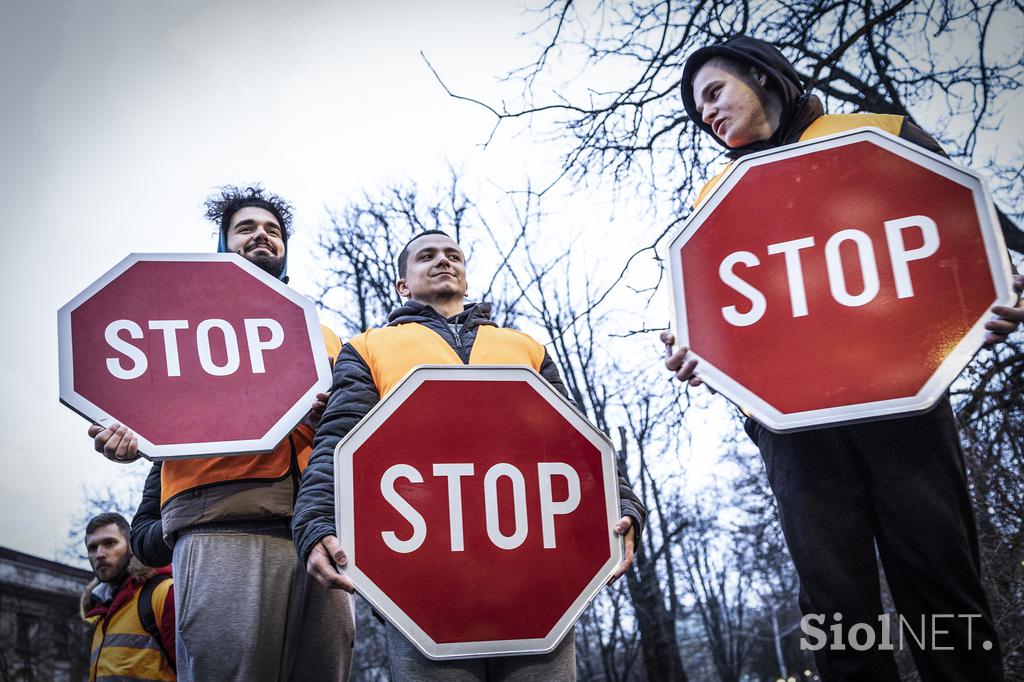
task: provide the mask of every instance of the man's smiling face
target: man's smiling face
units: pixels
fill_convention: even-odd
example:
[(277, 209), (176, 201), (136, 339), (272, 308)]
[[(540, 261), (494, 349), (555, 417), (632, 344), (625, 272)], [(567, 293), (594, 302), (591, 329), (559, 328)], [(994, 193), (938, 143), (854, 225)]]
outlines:
[(413, 241), (407, 246), (408, 256), (405, 275), (398, 280), (397, 285), (400, 295), (430, 305), (450, 301), (460, 302), (466, 297), (467, 286), (465, 260), (463, 252), (454, 240), (444, 234), (428, 234)]
[(286, 246), (283, 229), (273, 213), (265, 209), (256, 207), (244, 207), (235, 212), (232, 216), (225, 235), (227, 250), (240, 255), (275, 277), (280, 276), (284, 268)]

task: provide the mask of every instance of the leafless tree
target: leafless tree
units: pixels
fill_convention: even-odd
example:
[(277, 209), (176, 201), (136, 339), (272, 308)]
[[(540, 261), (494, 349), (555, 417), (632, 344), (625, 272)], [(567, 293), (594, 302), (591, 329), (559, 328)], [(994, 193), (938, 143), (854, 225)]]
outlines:
[[(1021, 106), (1024, 56), (1019, 36), (1024, 22), (1024, 6), (1008, 0), (839, 0), (835, 2), (724, 2), (720, 0), (634, 0), (630, 2), (550, 0), (535, 7), (536, 28), (528, 34), (538, 42), (535, 61), (510, 74), (510, 82), (521, 85), (519, 104), (499, 106), (453, 92), (453, 96), (487, 107), (495, 117), (495, 131), (524, 122), (536, 133), (570, 145), (554, 184), (591, 185), (607, 182), (617, 192), (647, 192), (653, 203), (671, 202), (672, 221), (638, 237), (638, 249), (624, 263), (623, 282), (630, 267), (656, 254), (667, 233), (688, 211), (696, 192), (715, 167), (721, 151), (687, 119), (679, 95), (682, 64), (699, 47), (748, 33), (777, 44), (831, 111), (905, 114), (931, 132), (954, 159), (985, 173), (1000, 207), (1003, 235), (1009, 249), (1024, 254), (1024, 235), (1018, 226), (1024, 215), (1024, 149), (1020, 141), (1021, 126), (1010, 113)], [(1022, 573), (1024, 492), (1020, 486), (1022, 428), (1021, 359), (1019, 342), (993, 355), (982, 353), (954, 389), (979, 529), (986, 584), (1004, 645), (1008, 675), (1022, 676), (1024, 577)]]
[[(331, 216), (320, 241), (332, 274), (323, 284), (320, 301), (341, 317), (348, 333), (383, 322), (386, 308), (395, 304), (390, 286), (397, 274), (392, 264), (398, 248), (413, 234), (427, 227), (444, 229), (469, 247), (470, 281), (482, 283), (480, 299), (492, 300), (502, 324), (514, 322), (547, 343), (572, 398), (598, 428), (621, 439), (619, 469), (630, 473), (633, 459), (639, 455), (638, 487), (652, 511), (635, 567), (623, 586), (605, 591), (578, 625), (578, 661), (584, 679), (685, 681), (675, 628), (680, 592), (675, 586), (670, 551), (683, 523), (679, 518), (662, 517), (657, 495), (662, 483), (643, 463), (651, 444), (679, 423), (678, 394), (659, 374), (653, 382), (650, 369), (656, 368), (657, 348), (648, 348), (650, 356), (627, 368), (616, 362), (605, 340), (616, 329), (596, 313), (591, 291), (574, 284), (587, 279), (576, 275), (570, 250), (541, 255), (539, 198), (530, 191), (512, 197), (501, 219), (490, 217), (460, 191), (459, 178), (454, 173), (443, 191), (424, 192), (411, 185), (374, 192)], [(356, 666), (373, 667), (362, 658), (365, 653), (357, 650)]]
[(966, 454), (968, 476), (978, 527), (985, 583), (1001, 642), (1007, 679), (1024, 678), (1024, 485), (1020, 473), (1024, 468), (1024, 347), (1019, 341), (1010, 343), (996, 352), (982, 355), (959, 382), (964, 388), (954, 390), (954, 399)]
[(66, 560), (77, 562), (87, 562), (84, 540), (86, 527), (90, 519), (96, 515), (106, 512), (118, 512), (130, 522), (136, 511), (141, 498), (146, 476), (150, 469), (150, 463), (146, 460), (142, 459), (134, 463), (124, 465), (116, 478), (81, 485), (81, 496), (78, 507), (71, 515), (67, 541), (61, 553)]
[(521, 292), (515, 300), (504, 300), (505, 292), (513, 290), (507, 280), (519, 276), (512, 264), (524, 242), (526, 230), (534, 219), (528, 200), (513, 219), (517, 224), (495, 228), (462, 190), (458, 173), (450, 168), (448, 183), (425, 199), (414, 183), (396, 183), (348, 204), (340, 211), (328, 210), (328, 226), (319, 235), (319, 254), (324, 275), (319, 284), (318, 304), (341, 320), (343, 336), (355, 334), (368, 328), (386, 323), (387, 314), (402, 303), (394, 285), (398, 277), (396, 260), (401, 249), (415, 235), (426, 230), (443, 230), (462, 245), (473, 265), (470, 294), (474, 299), (494, 302), (503, 322), (511, 322), (515, 315), (520, 298), (528, 295), (530, 282), (520, 282), (513, 288)]
[[(629, 2), (549, 0), (531, 10), (539, 21), (530, 36), (538, 42), (537, 59), (510, 74), (510, 80), (521, 84), (519, 107), (474, 101), (469, 93), (451, 93), (490, 109), (497, 128), (525, 120), (540, 134), (572, 142), (562, 161), (562, 177), (579, 184), (607, 180), (632, 192), (649, 192), (653, 200), (671, 197), (683, 214), (708, 174), (708, 165), (721, 151), (689, 122), (679, 95), (683, 62), (694, 49), (744, 33), (775, 43), (792, 59), (808, 85), (823, 96), (828, 109), (835, 112), (865, 111), (908, 115), (934, 133), (953, 158), (987, 172), (1007, 213), (1018, 222), (1024, 215), (1020, 127), (1008, 113), (1020, 105), (1024, 58), (1019, 39), (1024, 13), (1020, 3), (1007, 0), (871, 0), (735, 2), (720, 0), (633, 0)], [(1011, 249), (1024, 252), (1024, 232), (1005, 219), (1004, 236)], [(658, 229), (651, 237), (654, 244), (662, 235)]]
[(747, 571), (742, 570), (743, 557), (737, 553), (736, 547), (726, 547), (716, 543), (715, 520), (704, 511), (700, 505), (692, 505), (693, 529), (683, 537), (682, 548), (683, 577), (696, 600), (696, 610), (702, 624), (717, 675), (722, 682), (738, 682), (743, 672), (751, 644), (751, 639), (748, 634), (748, 611), (750, 602), (751, 578)]

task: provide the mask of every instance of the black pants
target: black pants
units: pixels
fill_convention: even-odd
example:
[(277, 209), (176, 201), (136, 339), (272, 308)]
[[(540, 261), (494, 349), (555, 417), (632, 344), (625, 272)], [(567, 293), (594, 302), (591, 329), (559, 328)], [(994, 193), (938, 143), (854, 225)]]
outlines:
[[(876, 555), (880, 556), (897, 610), (912, 631), (903, 628), (903, 647), (910, 648), (923, 681), (992, 681), (1003, 680), (998, 642), (980, 580), (977, 535), (954, 418), (947, 399), (922, 415), (779, 435), (748, 419), (747, 432), (759, 446), (778, 505), (782, 528), (801, 582), (801, 607), (805, 615), (822, 614), (824, 622), (811, 621), (828, 634), (826, 647), (815, 651), (816, 662), (826, 681), (860, 680), (878, 682), (899, 680), (892, 652), (873, 646), (861, 652), (849, 645), (849, 628), (860, 622), (874, 627), (876, 643), (881, 638), (879, 615), (883, 613)], [(836, 613), (841, 614), (844, 650), (831, 649)], [(900, 620), (891, 621), (893, 637), (898, 648)], [(858, 644), (868, 641), (862, 628)]]

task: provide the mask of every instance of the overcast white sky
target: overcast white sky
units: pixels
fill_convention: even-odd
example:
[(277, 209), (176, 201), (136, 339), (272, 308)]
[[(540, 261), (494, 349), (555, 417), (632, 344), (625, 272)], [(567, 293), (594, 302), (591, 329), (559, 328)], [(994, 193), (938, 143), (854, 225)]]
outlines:
[(531, 154), (522, 139), (502, 139), (482, 155), (479, 149), (494, 121), (482, 110), (446, 97), (418, 55), (422, 49), (453, 87), (485, 97), (498, 97), (497, 76), (529, 59), (533, 51), (516, 34), (530, 25), (515, 2), (176, 2), (83, 0), (4, 3), (0, 13), (0, 79), (4, 103), (0, 113), (0, 182), (5, 200), (3, 238), (9, 249), (3, 276), (5, 334), (0, 337), (1, 409), (5, 436), (0, 447), (0, 544), (50, 558), (66, 543), (68, 517), (78, 504), (82, 482), (123, 475), (125, 469), (92, 452), (85, 421), (58, 403), (56, 313), (60, 306), (130, 252), (211, 251), (213, 228), (201, 218), (201, 202), (216, 185), (257, 179), (295, 203), (297, 235), (291, 246), (292, 285), (300, 291), (313, 292), (308, 263), (312, 235), (323, 220), (324, 205), (340, 206), (345, 198), (394, 177), (418, 179), (429, 185), (444, 177), (446, 163), (467, 164), (473, 175), (515, 184), (532, 165), (558, 162)]

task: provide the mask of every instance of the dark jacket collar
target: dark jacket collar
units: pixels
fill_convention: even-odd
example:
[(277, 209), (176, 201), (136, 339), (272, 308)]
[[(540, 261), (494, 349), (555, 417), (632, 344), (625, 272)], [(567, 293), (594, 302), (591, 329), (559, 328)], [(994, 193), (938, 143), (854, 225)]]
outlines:
[(432, 306), (416, 301), (410, 300), (390, 313), (388, 319), (388, 326), (394, 326), (407, 323), (434, 324), (440, 323), (457, 324), (466, 329), (482, 325), (497, 326), (490, 318), (492, 307), (490, 303), (483, 302), (474, 304), (467, 304), (462, 312), (450, 318), (446, 318), (436, 311)]

